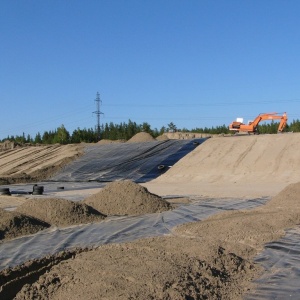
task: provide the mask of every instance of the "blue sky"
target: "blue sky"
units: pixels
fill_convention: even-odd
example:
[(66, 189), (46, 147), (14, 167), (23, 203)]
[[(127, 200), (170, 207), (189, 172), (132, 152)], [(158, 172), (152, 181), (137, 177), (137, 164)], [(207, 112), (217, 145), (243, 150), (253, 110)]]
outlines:
[(100, 93), (102, 101), (101, 123), (134, 121), (138, 123), (147, 122), (154, 128), (160, 128), (172, 122), (179, 128), (211, 127), (230, 123), (237, 117), (243, 117), (246, 122), (263, 112), (287, 112), (290, 121), (300, 118), (300, 33), (300, 1), (296, 0), (159, 0), (67, 0), (12, 0), (0, 0), (0, 115), (1, 119), (0, 139), (13, 135), (42, 133), (46, 130), (54, 130), (62, 124), (71, 132), (77, 128), (90, 128), (96, 126), (95, 105), (96, 92)]

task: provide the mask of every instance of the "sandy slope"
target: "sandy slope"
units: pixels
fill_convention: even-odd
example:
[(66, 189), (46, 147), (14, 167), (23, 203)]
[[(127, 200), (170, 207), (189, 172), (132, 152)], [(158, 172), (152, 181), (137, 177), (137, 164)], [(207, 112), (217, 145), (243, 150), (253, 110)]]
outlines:
[(237, 136), (213, 138), (208, 140), (178, 162), (165, 174), (145, 185), (150, 191), (161, 195), (172, 194), (194, 194), (206, 196), (225, 197), (246, 197), (269, 196), (275, 195), (283, 188), (290, 183), (299, 181), (300, 156), (298, 150), (300, 146), (300, 133), (290, 133), (292, 134)]

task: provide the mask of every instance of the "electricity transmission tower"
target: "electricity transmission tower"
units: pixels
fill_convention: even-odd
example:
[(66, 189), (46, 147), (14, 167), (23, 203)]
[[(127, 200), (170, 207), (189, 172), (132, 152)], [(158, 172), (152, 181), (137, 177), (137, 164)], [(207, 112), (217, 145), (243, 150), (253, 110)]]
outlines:
[(100, 141), (101, 135), (100, 130), (101, 132), (100, 127), (100, 115), (103, 114), (100, 110), (100, 106), (102, 103), (102, 99), (101, 101), (99, 92), (97, 92), (95, 101), (96, 103), (96, 111), (92, 112), (96, 114), (97, 120), (96, 130), (97, 132), (97, 140)]

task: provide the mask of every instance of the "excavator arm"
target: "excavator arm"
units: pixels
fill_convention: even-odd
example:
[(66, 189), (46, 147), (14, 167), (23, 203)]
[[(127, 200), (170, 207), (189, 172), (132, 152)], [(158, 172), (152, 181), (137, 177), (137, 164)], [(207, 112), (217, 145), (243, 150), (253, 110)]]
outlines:
[(288, 121), (286, 113), (284, 113), (280, 121), (279, 127), (278, 128), (278, 132), (279, 132), (281, 133), (286, 126), (287, 124), (287, 119)]

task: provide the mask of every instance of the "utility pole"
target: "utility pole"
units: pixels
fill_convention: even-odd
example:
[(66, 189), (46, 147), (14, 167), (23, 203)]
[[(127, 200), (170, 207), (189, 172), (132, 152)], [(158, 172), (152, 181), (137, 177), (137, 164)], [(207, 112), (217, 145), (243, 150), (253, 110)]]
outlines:
[(97, 120), (96, 131), (97, 129), (97, 138), (99, 142), (101, 137), (100, 130), (100, 115), (103, 114), (100, 110), (100, 106), (102, 103), (102, 99), (101, 101), (99, 92), (97, 92), (95, 101), (96, 103), (96, 111), (92, 112), (96, 114)]

